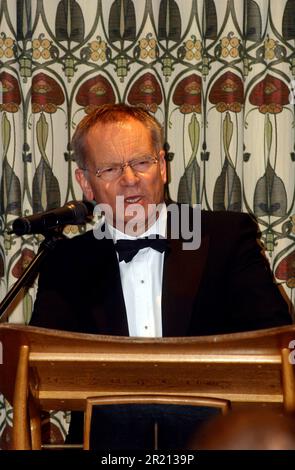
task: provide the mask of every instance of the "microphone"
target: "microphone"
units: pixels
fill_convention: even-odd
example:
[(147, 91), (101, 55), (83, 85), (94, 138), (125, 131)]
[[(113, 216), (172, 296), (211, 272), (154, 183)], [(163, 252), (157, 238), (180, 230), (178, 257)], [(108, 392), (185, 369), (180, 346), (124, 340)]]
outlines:
[(12, 224), (12, 229), (10, 232), (19, 236), (27, 234), (43, 234), (55, 228), (70, 224), (74, 225), (85, 224), (88, 218), (92, 218), (94, 207), (92, 203), (87, 201), (70, 201), (62, 207), (25, 217), (21, 217), (14, 220)]

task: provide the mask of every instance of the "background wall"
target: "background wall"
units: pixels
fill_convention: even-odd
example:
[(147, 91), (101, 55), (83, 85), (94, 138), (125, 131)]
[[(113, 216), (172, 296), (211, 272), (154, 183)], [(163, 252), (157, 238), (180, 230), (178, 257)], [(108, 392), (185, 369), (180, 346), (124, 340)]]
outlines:
[[(3, 89), (1, 109), (1, 145), (0, 292), (2, 298), (36, 253), (40, 240), (36, 235), (19, 238), (7, 233), (13, 218), (60, 206), (69, 200), (83, 197), (73, 178), (75, 166), (69, 144), (73, 132), (80, 119), (94, 107), (103, 103), (124, 102), (145, 106), (163, 123), (167, 142), (167, 155), (169, 162), (170, 196), (182, 202), (200, 202), (205, 209), (245, 211), (254, 214), (258, 219), (269, 258), (277, 280), (284, 288), (290, 299), (294, 302), (295, 273), (295, 169), (294, 129), (295, 21), (295, 0), (290, 0), (0, 0), (0, 80)], [(14, 322), (29, 322), (35, 292), (33, 288), (9, 319)], [(12, 419), (3, 399), (0, 403), (0, 434)], [(78, 227), (67, 227), (68, 235), (76, 235)], [(7, 427), (4, 436), (8, 439)]]

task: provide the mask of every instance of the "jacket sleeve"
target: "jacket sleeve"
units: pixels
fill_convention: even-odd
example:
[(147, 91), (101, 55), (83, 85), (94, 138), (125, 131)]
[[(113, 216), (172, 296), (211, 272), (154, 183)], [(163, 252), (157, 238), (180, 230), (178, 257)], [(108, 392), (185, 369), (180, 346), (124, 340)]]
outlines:
[(231, 320), (236, 324), (241, 323), (249, 330), (274, 327), (293, 323), (290, 315), (288, 305), (275, 281), (263, 249), (256, 221), (246, 214), (242, 214), (237, 219), (235, 243), (234, 241), (231, 252), (229, 270), (229, 282), (230, 290), (228, 294), (230, 309)]
[(38, 282), (38, 289), (30, 324), (32, 326), (71, 331), (75, 331), (77, 327), (76, 323), (75, 304), (77, 297), (74, 293), (77, 289), (73, 284), (73, 270), (72, 261), (67, 248), (68, 240), (58, 242), (56, 247), (48, 255), (43, 261), (41, 267)]

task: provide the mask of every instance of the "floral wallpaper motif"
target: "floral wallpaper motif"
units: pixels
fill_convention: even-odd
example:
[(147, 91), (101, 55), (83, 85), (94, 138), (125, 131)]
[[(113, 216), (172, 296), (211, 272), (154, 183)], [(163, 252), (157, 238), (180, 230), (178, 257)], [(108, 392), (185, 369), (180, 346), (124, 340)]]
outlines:
[(191, 113), (201, 113), (202, 97), (202, 81), (201, 77), (195, 74), (191, 74), (180, 81), (177, 85), (173, 95), (173, 103), (179, 106), (179, 111), (184, 114)]
[(132, 86), (128, 95), (127, 100), (129, 104), (142, 106), (152, 113), (156, 113), (158, 107), (163, 101), (162, 94), (160, 86), (157, 80), (151, 73), (147, 72), (138, 79)]
[(19, 84), (16, 78), (12, 75), (5, 71), (0, 74), (0, 80), (2, 87), (2, 102), (0, 103), (0, 107), (1, 111), (5, 111), (9, 113), (16, 113), (19, 109), (21, 102), (21, 98), (20, 93)]
[(269, 74), (267, 74), (263, 79), (254, 86), (250, 94), (249, 98), (249, 102), (253, 105), (258, 107), (260, 113), (265, 114), (269, 113), (272, 114), (276, 114), (282, 112), (284, 105), (289, 106), (289, 97), (290, 91), (287, 85), (281, 80)]
[[(295, 303), (294, 263), (295, 171), (294, 91), (295, 87), (295, 46), (294, 0), (158, 0), (19, 0), (15, 2), (1, 0), (0, 5), (0, 81), (2, 92), (0, 103), (1, 166), (0, 181), (0, 294), (2, 298), (39, 247), (40, 236), (18, 238), (8, 232), (15, 217), (50, 209), (82, 196), (74, 178), (75, 164), (70, 146), (72, 133), (81, 118), (102, 103), (126, 102), (143, 106), (156, 116), (163, 125), (165, 134), (170, 197), (181, 202), (200, 203), (206, 210), (231, 210), (249, 212), (257, 217), (265, 247), (277, 281), (282, 284), (291, 301)], [(10, 317), (10, 321), (28, 322), (35, 294), (34, 287)], [(9, 423), (10, 415), (1, 401), (0, 434), (8, 436), (3, 419)], [(67, 234), (77, 235), (78, 227), (67, 227)], [(65, 427), (60, 423), (60, 432), (64, 433)]]
[(243, 106), (244, 100), (244, 91), (242, 79), (234, 73), (230, 71), (226, 71), (223, 75), (219, 77), (213, 85), (209, 94), (209, 100), (211, 103), (216, 105), (216, 110), (221, 113), (228, 111), (235, 113), (241, 112)]
[(77, 104), (84, 108), (85, 113), (89, 114), (95, 107), (105, 104), (110, 103), (115, 103), (116, 101), (114, 92), (110, 84), (106, 78), (100, 75), (94, 77), (87, 80), (79, 87), (78, 92), (76, 96), (76, 100)]

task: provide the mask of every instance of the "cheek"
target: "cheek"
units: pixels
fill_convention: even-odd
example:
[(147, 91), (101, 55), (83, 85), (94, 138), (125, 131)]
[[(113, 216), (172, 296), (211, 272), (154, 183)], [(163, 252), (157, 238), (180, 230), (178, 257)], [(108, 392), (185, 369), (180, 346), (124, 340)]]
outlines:
[(107, 185), (101, 188), (96, 188), (96, 194), (95, 192), (96, 201), (99, 203), (103, 203), (108, 204), (114, 207), (116, 202), (116, 193), (117, 195), (116, 189)]
[(103, 191), (102, 191), (98, 188), (96, 186), (93, 188), (94, 198), (97, 204), (103, 203), (104, 202)]
[(148, 199), (149, 204), (150, 203), (158, 203), (159, 199), (161, 199), (161, 197), (163, 190), (163, 184), (162, 180), (163, 179), (158, 176), (149, 181), (148, 183), (146, 182), (144, 189), (145, 189), (145, 193)]

